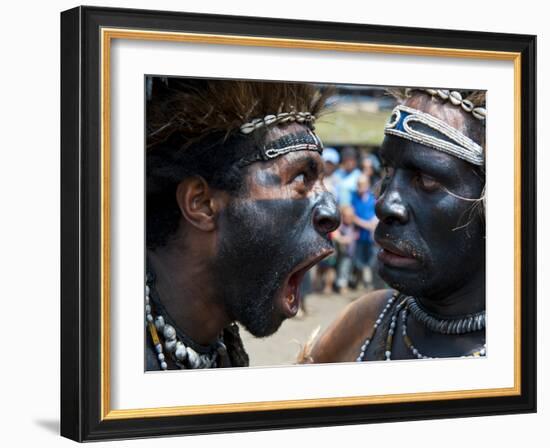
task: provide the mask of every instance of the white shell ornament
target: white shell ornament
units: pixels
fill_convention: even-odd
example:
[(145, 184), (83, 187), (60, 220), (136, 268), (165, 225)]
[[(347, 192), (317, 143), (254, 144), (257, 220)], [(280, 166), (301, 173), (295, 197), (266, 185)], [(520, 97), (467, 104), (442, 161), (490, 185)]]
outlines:
[(462, 101), (462, 97), (460, 93), (456, 91), (452, 91), (451, 93), (450, 91), (449, 98), (450, 102), (454, 105), (459, 105)]
[(472, 114), (478, 119), (485, 119), (486, 117), (486, 109), (481, 107), (477, 107), (472, 110)]
[(173, 339), (174, 340), (166, 340), (164, 345), (167, 352), (173, 352), (176, 350), (177, 340)]
[(179, 341), (178, 341), (176, 345), (175, 354), (176, 358), (180, 361), (184, 361), (187, 357), (187, 349), (184, 344)]
[(240, 129), (241, 133), (245, 134), (249, 134), (254, 131), (255, 128), (254, 125), (249, 123), (249, 124), (242, 125)]
[(175, 329), (171, 325), (167, 324), (164, 326), (163, 333), (165, 339), (175, 339), (176, 335), (176, 333)]
[(163, 331), (163, 330), (165, 323), (163, 316), (160, 316), (160, 315), (156, 317), (154, 322), (156, 327), (158, 331)]
[(474, 106), (472, 102), (468, 100), (463, 100), (461, 104), (461, 107), (467, 112), (472, 112)]
[(195, 369), (199, 367), (200, 365), (200, 360), (199, 356), (192, 348), (188, 347), (187, 346), (187, 351), (188, 363), (191, 367)]
[(265, 126), (266, 125), (270, 125), (274, 123), (277, 119), (278, 118), (274, 115), (268, 115), (264, 117)]
[(449, 97), (450, 92), (447, 90), (440, 89), (439, 91), (438, 89), (438, 94), (442, 99), (447, 100)]

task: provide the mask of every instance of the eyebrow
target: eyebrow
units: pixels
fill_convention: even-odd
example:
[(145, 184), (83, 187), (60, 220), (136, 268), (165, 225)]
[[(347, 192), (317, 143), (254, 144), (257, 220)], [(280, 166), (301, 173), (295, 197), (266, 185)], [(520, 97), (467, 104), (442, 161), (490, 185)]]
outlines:
[(266, 187), (270, 187), (277, 186), (281, 185), (282, 181), (281, 177), (274, 173), (263, 171), (258, 171), (256, 174), (256, 178), (257, 182)]
[(413, 170), (421, 171), (433, 176), (442, 177), (447, 177), (448, 173), (448, 169), (436, 163), (431, 163), (423, 158), (406, 158), (402, 163), (405, 168)]
[[(296, 160), (291, 161), (292, 167), (298, 167), (302, 168), (305, 167), (312, 172), (318, 173), (322, 171), (322, 165), (320, 161), (315, 158), (310, 154), (300, 154)], [(304, 153), (307, 151), (302, 151), (300, 152)], [(297, 154), (299, 153), (294, 153)]]
[(449, 172), (446, 166), (439, 163), (435, 163), (432, 161), (441, 155), (437, 153), (423, 154), (413, 148), (404, 150), (408, 152), (403, 155), (397, 160), (390, 154), (384, 153), (384, 151), (380, 151), (379, 155), (381, 160), (384, 165), (396, 166), (400, 166), (406, 169), (411, 170), (421, 171), (433, 176), (444, 178), (449, 178)]

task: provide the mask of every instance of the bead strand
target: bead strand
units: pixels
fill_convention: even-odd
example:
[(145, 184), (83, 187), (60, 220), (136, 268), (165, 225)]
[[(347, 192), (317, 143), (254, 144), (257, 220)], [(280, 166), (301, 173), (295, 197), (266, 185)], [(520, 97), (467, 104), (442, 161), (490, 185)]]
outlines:
[[(397, 305), (390, 318), (390, 322), (386, 336), (384, 357), (386, 361), (391, 360), (395, 332), (397, 331), (397, 322), (401, 314), (401, 334), (405, 345), (415, 358), (420, 359), (433, 359), (433, 357), (422, 354), (414, 344), (407, 332), (407, 322), (412, 309), (416, 303), (415, 297), (407, 296)], [(366, 360), (365, 354), (377, 330), (397, 297), (395, 293), (389, 300), (373, 325), (373, 330), (371, 335), (366, 338), (360, 349), (360, 353), (355, 362), (361, 362)], [(481, 328), (478, 326), (485, 322), (485, 314), (481, 315), (468, 316), (463, 320), (459, 319), (454, 321), (450, 328), (454, 331), (461, 331), (468, 332), (470, 328)], [(483, 346), (470, 354), (461, 357), (486, 357), (486, 343)], [(426, 318), (417, 320), (425, 326)], [(465, 334), (463, 333), (449, 333), (452, 334)]]
[(316, 117), (309, 112), (283, 112), (276, 115), (267, 115), (262, 118), (256, 118), (245, 124), (241, 125), (240, 130), (241, 133), (246, 135), (251, 133), (258, 129), (272, 125), (288, 122), (308, 123), (311, 124), (315, 121)]
[[(413, 355), (418, 359), (433, 359), (433, 357), (422, 354), (418, 349), (413, 343), (410, 337), (407, 332), (407, 321), (409, 314), (410, 310), (409, 306), (410, 304), (410, 300), (407, 300), (407, 305), (403, 311), (402, 318), (402, 334), (404, 342), (406, 346)], [(483, 347), (469, 355), (465, 355), (461, 356), (462, 358), (475, 357), (484, 357), (486, 354), (486, 344), (484, 344)]]
[(147, 284), (145, 287), (145, 312), (147, 324), (151, 335), (157, 356), (158, 361), (160, 366), (162, 370), (167, 370), (167, 365), (163, 351), (163, 347), (160, 341), (157, 331), (156, 325), (155, 325), (150, 302), (150, 288)]
[(401, 310), (405, 304), (406, 300), (403, 300), (398, 304), (391, 317), (390, 324), (388, 330), (386, 341), (385, 352), (385, 360), (387, 361), (391, 360), (393, 341), (395, 331), (398, 317)]
[[(213, 350), (210, 354), (204, 354), (200, 355), (192, 348), (185, 345), (182, 341), (177, 338), (177, 333), (175, 329), (172, 325), (165, 323), (165, 318), (161, 315), (154, 316), (152, 310), (150, 295), (150, 286), (146, 283), (145, 290), (145, 313), (147, 325), (152, 338), (160, 368), (163, 370), (168, 370), (165, 353), (171, 354), (174, 361), (178, 367), (183, 369), (187, 368), (194, 369), (215, 367), (218, 353), (217, 349)], [(220, 339), (215, 346), (225, 348), (223, 343)], [(159, 333), (164, 337), (164, 347), (159, 337)], [(148, 282), (150, 278), (148, 274), (147, 278)]]
[(366, 351), (371, 341), (375, 334), (378, 327), (382, 322), (385, 315), (389, 310), (394, 302), (398, 294), (393, 294), (389, 299), (386, 304), (384, 308), (378, 317), (373, 326), (373, 332), (369, 338), (368, 336), (361, 347), (359, 356), (356, 358), (356, 362), (360, 362), (364, 361)]
[(419, 90), (424, 91), (433, 97), (437, 97), (444, 101), (448, 101), (453, 105), (461, 107), (465, 112), (470, 113), (477, 119), (481, 121), (485, 120), (487, 115), (486, 108), (482, 107), (475, 107), (473, 103), (467, 99), (463, 99), (461, 93), (457, 91), (451, 91), (444, 89), (424, 89), (420, 88), (418, 89), (407, 89), (407, 94), (412, 90)]
[(408, 308), (413, 318), (418, 322), (432, 331), (442, 334), (452, 335), (458, 335), (478, 331), (485, 329), (486, 319), (485, 310), (480, 312), (456, 319), (444, 319), (433, 316), (424, 310), (414, 297), (408, 296)]

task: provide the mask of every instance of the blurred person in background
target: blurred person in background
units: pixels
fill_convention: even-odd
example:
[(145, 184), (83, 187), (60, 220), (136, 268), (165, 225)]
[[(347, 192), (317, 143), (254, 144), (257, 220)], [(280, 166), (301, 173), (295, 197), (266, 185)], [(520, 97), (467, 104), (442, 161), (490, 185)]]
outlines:
[(380, 171), (380, 162), (377, 157), (373, 154), (369, 154), (362, 158), (361, 163), (361, 169), (362, 173), (369, 178), (370, 184), (372, 189), (375, 190), (376, 186), (380, 180), (380, 176), (378, 174)]
[[(313, 289), (321, 291), (324, 294), (332, 294), (336, 277), (336, 269), (337, 257), (335, 253), (319, 262), (315, 267), (315, 277), (313, 283)], [(340, 156), (337, 150), (331, 147), (326, 147), (323, 152), (322, 156), (324, 163), (324, 184), (327, 190), (336, 197), (337, 195), (337, 180), (335, 174), (340, 162)], [(332, 234), (329, 234), (329, 238), (332, 238)], [(303, 306), (301, 310), (305, 311)]]
[(340, 225), (337, 230), (333, 232), (333, 237), (337, 250), (337, 261), (336, 270), (337, 274), (336, 283), (339, 292), (343, 294), (347, 293), (352, 270), (357, 241), (359, 237), (359, 233), (354, 223), (355, 217), (354, 208), (348, 205), (343, 205), (340, 210), (342, 219)]
[(359, 177), (357, 184), (357, 190), (352, 193), (352, 205), (354, 213), (354, 223), (360, 230), (353, 261), (353, 265), (358, 274), (358, 284), (362, 283), (368, 288), (372, 286), (372, 271), (371, 267), (373, 258), (374, 248), (373, 232), (378, 222), (375, 213), (375, 208), (376, 200), (375, 195), (371, 188), (371, 183), (370, 179), (367, 175), (363, 174)]
[(349, 146), (343, 148), (340, 155), (341, 157), (341, 166), (334, 172), (334, 176), (336, 183), (337, 194), (336, 196), (337, 200), (340, 205), (351, 205), (352, 194), (356, 189), (358, 179), (362, 172), (357, 167), (357, 150), (353, 147)]
[(340, 156), (338, 152), (335, 148), (330, 147), (326, 147), (323, 152), (322, 156), (324, 163), (324, 182), (326, 189), (336, 197), (337, 196), (336, 185), (337, 182), (335, 174), (336, 171), (340, 162)]

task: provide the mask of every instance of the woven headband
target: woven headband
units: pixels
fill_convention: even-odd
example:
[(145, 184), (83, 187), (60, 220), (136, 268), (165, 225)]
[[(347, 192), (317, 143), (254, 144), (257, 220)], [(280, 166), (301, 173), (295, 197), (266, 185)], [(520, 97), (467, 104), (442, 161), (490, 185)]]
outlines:
[[(484, 164), (484, 157), (483, 148), (478, 144), (453, 127), (441, 120), (436, 118), (425, 112), (402, 105), (398, 105), (393, 110), (389, 121), (385, 127), (385, 134), (400, 137), (415, 142), (446, 153), (453, 156), (464, 160), (475, 165), (480, 166)], [(425, 132), (425, 126), (436, 132), (434, 136)]]

